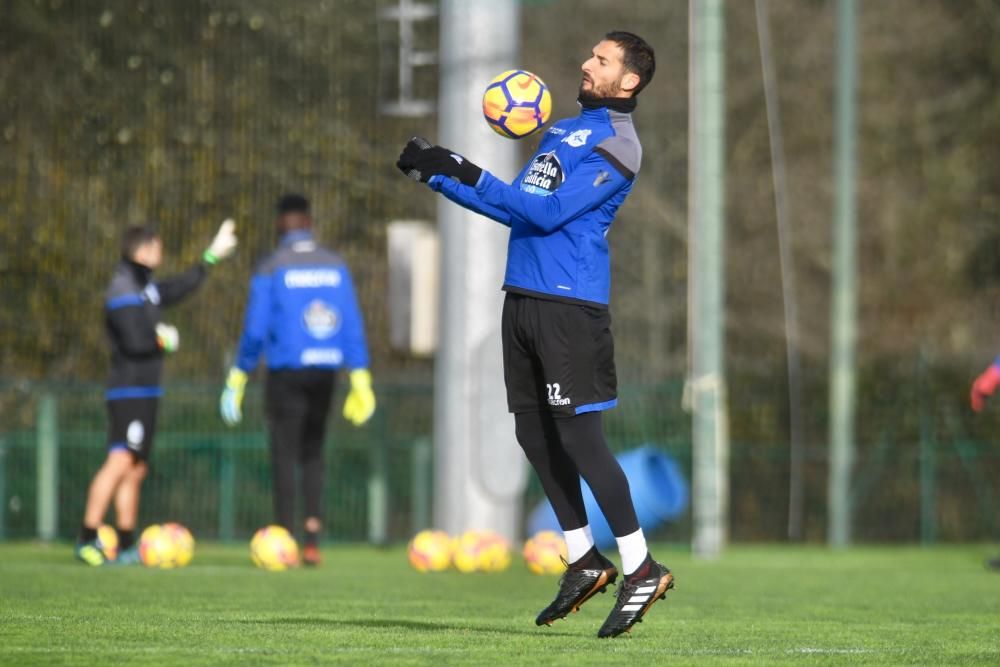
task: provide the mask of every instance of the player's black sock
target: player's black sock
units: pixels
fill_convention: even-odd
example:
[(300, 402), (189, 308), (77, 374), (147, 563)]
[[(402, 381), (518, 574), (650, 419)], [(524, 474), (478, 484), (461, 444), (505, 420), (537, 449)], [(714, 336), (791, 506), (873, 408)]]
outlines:
[(650, 553), (647, 551), (645, 558), (637, 569), (632, 573), (626, 575), (626, 580), (631, 581), (648, 577), (652, 571), (654, 562)]
[(305, 531), (305, 545), (310, 546), (318, 546), (319, 540), (319, 532)]
[(78, 538), (78, 542), (83, 543), (89, 542), (93, 541), (97, 539), (97, 528), (90, 528), (82, 524), (79, 534)]
[(134, 530), (125, 530), (120, 528), (116, 528), (119, 542), (119, 550), (126, 550), (131, 548), (135, 543)]

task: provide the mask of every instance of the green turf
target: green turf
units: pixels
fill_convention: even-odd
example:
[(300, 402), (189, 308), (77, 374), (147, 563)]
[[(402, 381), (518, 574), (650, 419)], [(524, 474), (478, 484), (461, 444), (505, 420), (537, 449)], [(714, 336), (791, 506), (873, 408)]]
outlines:
[(184, 570), (156, 571), (139, 568), (88, 568), (71, 561), (69, 546), (0, 545), (0, 664), (125, 664), (187, 665), (204, 664), (552, 664), (769, 663), (1000, 663), (1000, 574), (983, 570), (982, 559), (990, 549), (979, 547), (922, 549), (864, 548), (837, 555), (818, 548), (733, 548), (720, 562), (700, 562), (681, 552), (661, 548), (658, 553), (674, 569), (679, 584), (631, 635), (614, 641), (594, 637), (612, 603), (612, 595), (597, 596), (577, 614), (548, 628), (535, 628), (533, 617), (554, 593), (555, 579), (532, 576), (516, 561), (508, 572), (494, 575), (418, 574), (408, 568), (402, 548), (379, 550), (358, 546), (327, 547), (325, 565), (319, 570), (270, 573), (253, 569), (244, 548), (200, 544), (194, 563)]

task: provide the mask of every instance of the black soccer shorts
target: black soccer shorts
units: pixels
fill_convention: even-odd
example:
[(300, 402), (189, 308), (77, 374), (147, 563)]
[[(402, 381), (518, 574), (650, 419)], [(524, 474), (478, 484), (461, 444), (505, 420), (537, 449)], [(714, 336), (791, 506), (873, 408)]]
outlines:
[(549, 411), (555, 416), (568, 416), (613, 408), (617, 402), (617, 383), (610, 313), (607, 309), (580, 304), (549, 300), (508, 292), (505, 298), (502, 316), (502, 333), (504, 373), (509, 411), (513, 413), (539, 411)]
[(126, 398), (107, 401), (109, 420), (108, 451), (123, 450), (128, 451), (138, 460), (147, 461), (153, 446), (159, 398)]

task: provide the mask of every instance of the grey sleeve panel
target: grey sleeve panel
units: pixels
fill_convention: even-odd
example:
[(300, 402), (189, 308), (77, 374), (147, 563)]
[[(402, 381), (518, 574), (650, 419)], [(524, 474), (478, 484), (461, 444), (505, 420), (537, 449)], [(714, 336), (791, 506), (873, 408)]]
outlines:
[(615, 134), (599, 143), (595, 150), (603, 156), (624, 175), (629, 179), (633, 178), (639, 172), (642, 155), (642, 149), (634, 128), (630, 114), (621, 113), (612, 111), (610, 114), (612, 126)]

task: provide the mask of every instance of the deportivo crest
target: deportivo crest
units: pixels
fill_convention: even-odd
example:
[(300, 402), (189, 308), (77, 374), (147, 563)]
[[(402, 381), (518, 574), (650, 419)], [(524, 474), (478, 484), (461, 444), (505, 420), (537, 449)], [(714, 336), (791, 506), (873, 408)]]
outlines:
[(573, 148), (584, 146), (592, 132), (590, 129), (582, 129), (573, 132), (562, 140), (563, 143), (567, 143)]
[(538, 195), (546, 196), (551, 194), (560, 186), (564, 179), (563, 169), (554, 151), (535, 156), (520, 184), (520, 190)]
[(333, 306), (321, 300), (317, 299), (310, 302), (303, 313), (303, 323), (308, 333), (315, 339), (323, 340), (332, 337), (339, 329), (341, 322), (341, 318)]

